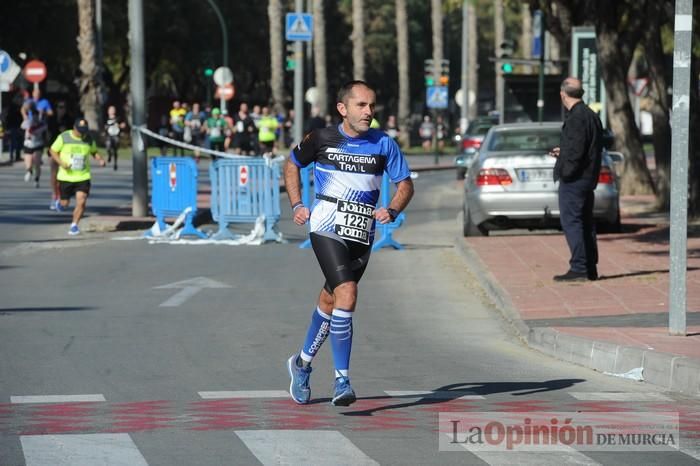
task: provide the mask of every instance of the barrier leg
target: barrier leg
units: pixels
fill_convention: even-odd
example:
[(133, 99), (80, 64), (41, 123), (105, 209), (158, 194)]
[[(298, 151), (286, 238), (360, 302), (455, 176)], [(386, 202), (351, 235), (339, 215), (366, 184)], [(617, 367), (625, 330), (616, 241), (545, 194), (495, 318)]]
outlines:
[(276, 227), (277, 221), (274, 219), (268, 216), (265, 221), (265, 232), (263, 236), (263, 242), (274, 241), (279, 243), (283, 242), (282, 235), (281, 233), (276, 231)]
[(194, 227), (193, 222), (193, 214), (191, 213), (187, 215), (183, 229), (179, 233), (180, 237), (189, 235), (191, 236), (195, 236), (202, 239), (206, 239), (207, 235), (200, 230)]
[(219, 228), (217, 232), (213, 236), (212, 234), (212, 239), (219, 240), (236, 240), (242, 236), (240, 235), (232, 233), (227, 227), (229, 225), (225, 222), (219, 221)]
[[(311, 200), (311, 195), (310, 191), (311, 189), (309, 177), (312, 172), (312, 164), (310, 166), (301, 170), (302, 184), (302, 200), (306, 206), (310, 208)], [(299, 247), (301, 249), (306, 249), (311, 247), (311, 242), (309, 236), (307, 239), (300, 244)]]
[(376, 229), (382, 233), (381, 238), (373, 244), (372, 250), (375, 251), (385, 247), (391, 247), (397, 250), (403, 250), (404, 246), (393, 238), (392, 234), (393, 230), (399, 228), (405, 219), (405, 216), (402, 212), (395, 220), (395, 221), (385, 225), (381, 225)]

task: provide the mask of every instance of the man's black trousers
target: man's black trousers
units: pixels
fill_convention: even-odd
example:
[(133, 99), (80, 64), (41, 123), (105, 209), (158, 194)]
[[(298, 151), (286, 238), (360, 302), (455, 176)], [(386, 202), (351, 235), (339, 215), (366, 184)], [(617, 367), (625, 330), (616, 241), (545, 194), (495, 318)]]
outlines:
[(572, 182), (559, 181), (559, 198), (560, 222), (571, 253), (570, 271), (591, 274), (597, 272), (596, 267), (598, 260), (597, 241), (593, 216), (594, 198), (594, 193), (589, 180), (579, 180)]

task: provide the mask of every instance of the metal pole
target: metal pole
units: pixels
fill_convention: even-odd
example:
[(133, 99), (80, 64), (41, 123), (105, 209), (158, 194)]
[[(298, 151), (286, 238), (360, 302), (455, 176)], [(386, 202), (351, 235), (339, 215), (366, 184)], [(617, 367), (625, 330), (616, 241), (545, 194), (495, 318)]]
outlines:
[(540, 54), (540, 60), (538, 82), (538, 98), (537, 102), (538, 114), (538, 122), (543, 122), (544, 96), (545, 63), (545, 23), (544, 12), (541, 13), (540, 32), (540, 39), (541, 43)]
[[(295, 64), (294, 73), (294, 109), (295, 113), (294, 124), (294, 138), (297, 144), (301, 141), (303, 134), (303, 119), (304, 115), (303, 94), (304, 68), (303, 57), (303, 46), (302, 41), (294, 41)], [(303, 0), (295, 0), (295, 13), (303, 13)]]
[(227, 28), (225, 23), (224, 18), (220, 10), (214, 0), (207, 0), (217, 16), (218, 20), (219, 20), (222, 33), (222, 39), (223, 43), (222, 50), (223, 57), (222, 58), (222, 66), (228, 67), (228, 37)]
[(693, 0), (676, 0), (675, 11), (674, 58), (672, 111), (671, 121), (672, 139), (670, 225), (670, 250), (669, 317), (669, 334), (685, 336), (687, 332), (686, 322), (687, 300), (686, 268), (687, 264), (687, 221), (689, 122), (691, 51), (693, 12)]
[[(499, 124), (503, 124), (505, 120), (505, 81), (502, 68), (502, 63), (496, 60), (495, 65), (496, 78), (495, 87), (495, 101), (496, 109), (499, 114)], [(495, 50), (499, 50), (501, 45), (504, 41), (504, 21), (503, 17), (504, 11), (503, 0), (494, 0), (494, 10)]]
[(462, 12), (461, 65), (461, 80), (462, 98), (460, 104), (460, 133), (463, 134), (466, 130), (468, 125), (469, 103), (468, 64), (469, 29), (468, 22), (468, 0), (463, 0)]
[(132, 215), (136, 217), (146, 216), (148, 212), (148, 204), (147, 191), (148, 187), (147, 158), (138, 128), (145, 123), (145, 67), (144, 44), (143, 11), (143, 5), (142, 0), (129, 0), (128, 9), (130, 28), (131, 69), (130, 78), (132, 114), (133, 190)]

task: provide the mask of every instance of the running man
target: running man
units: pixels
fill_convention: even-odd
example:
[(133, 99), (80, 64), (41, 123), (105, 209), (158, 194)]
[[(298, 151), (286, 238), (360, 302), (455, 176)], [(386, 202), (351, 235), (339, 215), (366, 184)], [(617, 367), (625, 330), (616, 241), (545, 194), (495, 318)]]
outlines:
[(57, 176), (60, 190), (60, 204), (63, 209), (67, 208), (70, 198), (75, 195), (76, 203), (72, 216), (72, 221), (68, 235), (80, 235), (78, 224), (84, 212), (91, 185), (90, 181), (91, 177), (89, 159), (91, 155), (97, 159), (102, 167), (106, 166), (105, 160), (98, 154), (95, 142), (88, 133), (88, 122), (83, 118), (78, 118), (72, 129), (59, 134), (51, 146), (49, 152), (54, 161), (60, 166)]
[[(352, 319), (357, 299), (357, 286), (368, 263), (374, 236), (375, 220), (383, 224), (392, 222), (407, 205), (413, 195), (414, 189), (406, 159), (395, 142), (382, 131), (369, 128), (375, 113), (376, 92), (364, 81), (351, 81), (343, 86), (338, 93), (336, 108), (342, 118), (341, 125), (312, 130), (292, 151), (284, 171), (285, 182), (293, 212), (293, 221), (300, 226), (310, 221), (310, 237), (313, 249), (326, 280), (312, 315), (306, 338), (300, 352), (291, 356), (286, 363), (291, 378), (290, 393), (295, 402), (306, 405), (310, 399), (309, 380), (312, 360), (325, 340), (330, 335), (335, 371), (335, 383), (332, 405), (347, 406), (357, 400), (349, 379), (349, 366), (353, 332)], [(310, 209), (302, 203), (300, 188), (300, 168), (315, 162), (316, 201)], [(397, 187), (388, 208), (376, 208), (384, 170)]]

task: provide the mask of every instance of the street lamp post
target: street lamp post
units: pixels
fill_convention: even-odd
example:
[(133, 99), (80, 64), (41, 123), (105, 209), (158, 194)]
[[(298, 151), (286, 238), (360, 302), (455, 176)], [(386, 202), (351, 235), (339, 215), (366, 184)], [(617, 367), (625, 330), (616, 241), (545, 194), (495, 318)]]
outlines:
[(223, 43), (222, 54), (223, 52), (222, 66), (227, 67), (228, 65), (228, 37), (227, 28), (225, 23), (224, 18), (220, 10), (214, 0), (208, 0), (208, 1), (218, 18), (222, 32), (222, 39)]

